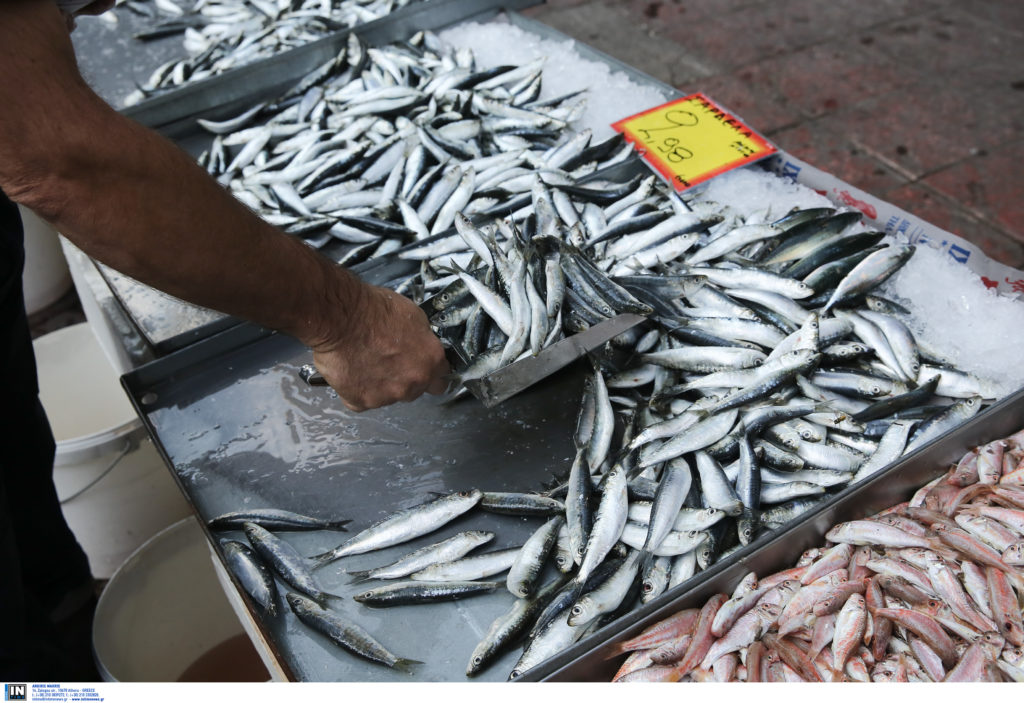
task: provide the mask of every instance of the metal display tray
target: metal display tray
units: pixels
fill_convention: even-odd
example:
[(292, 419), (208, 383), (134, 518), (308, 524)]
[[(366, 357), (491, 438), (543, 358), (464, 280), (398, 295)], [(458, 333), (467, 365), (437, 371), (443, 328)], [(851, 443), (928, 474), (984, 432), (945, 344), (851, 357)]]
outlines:
[[(214, 137), (198, 125), (197, 120), (228, 118), (279, 92), (336, 54), (349, 34), (345, 32), (185, 88), (171, 95), (158, 97), (123, 113), (172, 139), (195, 157), (211, 145)], [(105, 272), (105, 278), (127, 315), (158, 356), (164, 356), (240, 323), (237, 319), (165, 296), (130, 278)], [(356, 32), (370, 44), (385, 44), (413, 34), (417, 29), (441, 29), (465, 22), (489, 20), (504, 10), (509, 23), (548, 40), (571, 41), (567, 35), (512, 11), (535, 4), (538, 0), (451, 2), (436, 1), (410, 6), (391, 18), (359, 27)], [(350, 268), (370, 283), (381, 285), (415, 271), (418, 265), (389, 255)], [(672, 98), (681, 94), (673, 88), (591, 47), (577, 43), (575, 48), (583, 58), (604, 63), (638, 83), (649, 86)], [(590, 178), (620, 177), (642, 172), (644, 167), (634, 160), (593, 173)], [(339, 261), (353, 246), (332, 241), (321, 250), (329, 257)], [(244, 71), (246, 80), (224, 81), (225, 76), (238, 76)], [(454, 229), (435, 236), (439, 239), (454, 233)], [(415, 15), (404, 11), (421, 8)]]
[[(351, 519), (350, 532), (279, 533), (306, 556), (324, 552), (389, 514), (431, 499), (433, 493), (467, 490), (530, 491), (567, 473), (574, 453), (571, 436), (585, 375), (582, 363), (488, 411), (471, 398), (445, 404), (432, 396), (359, 415), (346, 411), (330, 388), (307, 386), (296, 373), (312, 354), (294, 339), (242, 324), (125, 375), (121, 381), (184, 494), (202, 521), (227, 511), (270, 506), (324, 518)], [(476, 509), (430, 535), (383, 551), (345, 558), (316, 572), (322, 588), (343, 597), (330, 605), (357, 622), (397, 655), (425, 662), (413, 676), (367, 662), (344, 651), (304, 626), (290, 613), (265, 618), (245, 599), (263, 636), (290, 679), (326, 681), (461, 681), (472, 651), (494, 619), (508, 610), (516, 599), (503, 585), (495, 593), (456, 602), (372, 610), (350, 599), (373, 584), (351, 585), (342, 570), (367, 569), (392, 562), (410, 551), (468, 529), (491, 530), (496, 536), (481, 552), (521, 545), (544, 520), (492, 514)], [(505, 680), (519, 653), (508, 652), (478, 679), (488, 681)], [(207, 535), (219, 552), (220, 537), (246, 540), (240, 531)]]
[[(202, 521), (235, 509), (276, 507), (324, 518), (352, 518), (351, 530), (360, 530), (395, 511), (426, 501), (434, 494), (470, 489), (530, 491), (565, 476), (573, 455), (571, 436), (586, 369), (581, 363), (489, 411), (472, 400), (443, 404), (431, 396), (363, 414), (348, 413), (329, 389), (305, 385), (296, 372), (312, 355), (294, 339), (242, 324), (123, 376), (122, 383), (184, 494)], [(1023, 389), (864, 482), (845, 489), (779, 531), (770, 532), (654, 600), (605, 627), (520, 678), (526, 681), (608, 681), (617, 663), (605, 658), (611, 647), (678, 610), (698, 606), (716, 592), (729, 592), (749, 570), (763, 575), (790, 566), (804, 550), (823, 543), (825, 534), (834, 523), (861, 518), (904, 500), (959, 459), (965, 448), (1008, 435), (1024, 426)], [(426, 660), (413, 681), (462, 681), (468, 656), (494, 618), (508, 610), (514, 598), (505, 589), (466, 601), (375, 610), (357, 604), (349, 598), (365, 586), (347, 583), (344, 572), (387, 564), (406, 553), (466, 529), (492, 530), (497, 538), (482, 551), (520, 545), (542, 521), (473, 511), (434, 533), (397, 547), (344, 559), (317, 572), (323, 589), (343, 597), (335, 606), (401, 656)], [(249, 610), (286, 674), (293, 680), (408, 681), (407, 675), (367, 663), (336, 648), (289, 617), (264, 618), (246, 598)], [(312, 532), (284, 535), (305, 556), (329, 550), (353, 533)], [(503, 655), (479, 680), (504, 680), (519, 653), (514, 650)], [(222, 536), (245, 540), (240, 532), (207, 533), (214, 546)]]
[(421, 30), (435, 30), (464, 19), (492, 14), (504, 9), (520, 9), (538, 4), (545, 0), (428, 0), (408, 5), (374, 21), (341, 30), (299, 47), (230, 70), (223, 73), (144, 100), (136, 105), (123, 108), (122, 113), (147, 126), (158, 129), (173, 137), (178, 127), (188, 128), (196, 116), (214, 119), (221, 115), (239, 112), (259, 98), (276, 94), (335, 56), (345, 45), (349, 34), (354, 32), (371, 45), (384, 44), (406, 38)]
[(611, 655), (613, 646), (635, 636), (651, 625), (683, 609), (699, 608), (715, 593), (730, 593), (744, 576), (752, 571), (761, 576), (792, 567), (804, 551), (825, 544), (825, 533), (837, 523), (863, 518), (909, 499), (917, 489), (945, 473), (969, 448), (1010, 435), (1024, 427), (1024, 389), (995, 404), (941, 438), (908, 455), (878, 474), (843, 490), (815, 509), (800, 516), (788, 527), (767, 534), (651, 602), (627, 615), (524, 675), (523, 680), (609, 682), (625, 656)]

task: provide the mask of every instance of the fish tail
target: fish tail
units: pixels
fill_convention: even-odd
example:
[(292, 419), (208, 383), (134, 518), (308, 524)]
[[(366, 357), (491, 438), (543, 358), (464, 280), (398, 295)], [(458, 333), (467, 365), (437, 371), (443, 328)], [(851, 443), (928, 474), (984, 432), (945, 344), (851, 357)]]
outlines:
[(334, 561), (339, 557), (335, 556), (335, 550), (330, 551), (309, 557), (309, 559), (312, 563), (312, 569), (320, 568)]
[(327, 527), (333, 530), (348, 531), (346, 526), (353, 521), (350, 519), (341, 520), (335, 521), (328, 523)]
[(399, 658), (391, 667), (403, 673), (414, 673), (419, 667), (423, 665), (422, 661), (405, 658)]
[(324, 592), (322, 592), (319, 599), (316, 599), (321, 603), (332, 600), (335, 601), (346, 601), (347, 597), (339, 594)]
[(343, 572), (347, 575), (353, 578), (347, 583), (352, 584), (362, 583), (366, 581), (371, 580), (369, 575), (371, 570), (358, 570), (354, 571)]
[(605, 660), (611, 659), (631, 650), (627, 647), (625, 643), (621, 642), (613, 645), (604, 656)]
[(961, 558), (961, 554), (947, 545), (947, 544), (936, 538), (934, 538), (929, 540), (930, 543), (928, 549), (929, 549), (945, 559), (950, 560), (957, 560)]

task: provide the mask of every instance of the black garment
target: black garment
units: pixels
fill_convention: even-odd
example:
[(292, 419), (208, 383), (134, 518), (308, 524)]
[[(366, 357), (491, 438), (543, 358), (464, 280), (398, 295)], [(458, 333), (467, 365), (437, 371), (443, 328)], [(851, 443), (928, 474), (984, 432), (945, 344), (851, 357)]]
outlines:
[(24, 256), (22, 225), (17, 207), (0, 192), (0, 626), (4, 635), (0, 640), (0, 680), (73, 681), (88, 677), (88, 669), (82, 670), (79, 656), (69, 655), (61, 621), (81, 605), (83, 588), (91, 590), (92, 578), (86, 556), (64, 520), (52, 479), (55, 442), (39, 398), (35, 362), (22, 291)]

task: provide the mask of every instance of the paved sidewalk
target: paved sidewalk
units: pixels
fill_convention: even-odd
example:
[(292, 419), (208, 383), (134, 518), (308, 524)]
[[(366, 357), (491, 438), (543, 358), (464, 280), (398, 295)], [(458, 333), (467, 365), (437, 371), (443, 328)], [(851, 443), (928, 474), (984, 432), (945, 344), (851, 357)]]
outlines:
[(786, 151), (981, 247), (989, 256), (1017, 268), (1024, 265), (1024, 2), (1016, 0), (727, 0), (552, 0), (525, 13), (687, 92), (702, 91), (723, 104)]

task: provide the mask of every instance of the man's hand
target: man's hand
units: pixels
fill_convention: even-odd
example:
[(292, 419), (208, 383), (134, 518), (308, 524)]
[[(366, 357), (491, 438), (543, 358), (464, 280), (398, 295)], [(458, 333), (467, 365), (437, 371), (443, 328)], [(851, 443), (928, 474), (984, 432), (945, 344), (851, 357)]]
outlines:
[(112, 8), (115, 4), (115, 0), (96, 0), (78, 11), (76, 14), (83, 15), (100, 15)]
[(79, 9), (71, 12), (61, 9), (64, 16), (67, 26), (69, 32), (74, 31), (76, 24), (75, 18), (84, 15), (100, 15), (109, 10), (114, 6), (116, 0), (96, 0)]
[(411, 401), (424, 392), (439, 394), (445, 391), (447, 384), (444, 378), (449, 369), (441, 344), (430, 328), (425, 314), (413, 302), (387, 289), (364, 285), (359, 289), (358, 302), (351, 310), (337, 312), (338, 329), (328, 331), (325, 340), (314, 345), (314, 362), (324, 377), (337, 392), (348, 409), (358, 412), (400, 401)]

